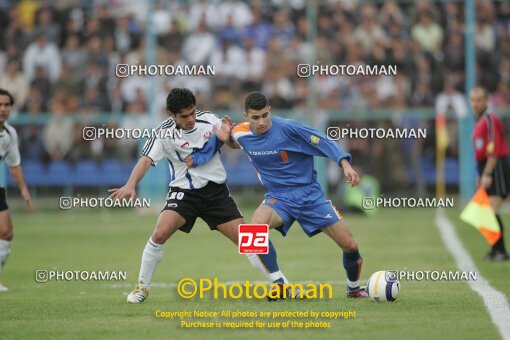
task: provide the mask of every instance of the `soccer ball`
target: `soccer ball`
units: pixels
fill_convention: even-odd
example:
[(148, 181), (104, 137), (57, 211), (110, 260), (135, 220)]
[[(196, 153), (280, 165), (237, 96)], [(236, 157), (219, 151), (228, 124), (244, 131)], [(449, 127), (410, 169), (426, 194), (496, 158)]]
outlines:
[(395, 301), (399, 294), (400, 288), (400, 284), (398, 280), (397, 275), (395, 271), (378, 271), (369, 278), (367, 282), (367, 288), (368, 294), (371, 299), (375, 301)]

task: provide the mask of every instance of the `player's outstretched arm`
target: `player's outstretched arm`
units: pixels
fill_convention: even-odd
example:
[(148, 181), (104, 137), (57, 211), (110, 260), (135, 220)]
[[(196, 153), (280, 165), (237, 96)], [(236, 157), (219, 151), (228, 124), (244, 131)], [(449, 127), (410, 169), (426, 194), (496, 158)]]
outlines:
[(346, 179), (349, 184), (354, 187), (359, 183), (360, 179), (359, 175), (354, 170), (351, 166), (352, 156), (344, 151), (342, 149), (337, 143), (328, 139), (323, 133), (294, 121), (289, 120), (287, 124), (288, 138), (294, 142), (291, 147), (296, 151), (315, 156), (327, 157), (343, 168)]
[(227, 116), (223, 116), (221, 120), (222, 122), (220, 128), (214, 127), (214, 132), (215, 132), (207, 142), (201, 149), (196, 150), (185, 158), (185, 163), (189, 169), (207, 163), (220, 149), (225, 143), (230, 147), (236, 149), (240, 148), (239, 144), (230, 138), (231, 131), (235, 124), (233, 122), (231, 118)]
[(185, 158), (185, 162), (188, 168), (192, 168), (207, 163), (219, 150), (224, 143), (220, 140), (213, 134), (209, 140), (205, 144), (201, 149), (196, 150)]
[(20, 190), (22, 196), (28, 206), (29, 209), (32, 213), (34, 210), (30, 195), (28, 188), (24, 179), (23, 171), (21, 165), (17, 165), (19, 166), (9, 167), (9, 171), (12, 177)]
[(152, 160), (146, 156), (142, 156), (137, 163), (132, 172), (129, 179), (125, 185), (120, 188), (109, 189), (110, 194), (109, 198), (116, 199), (120, 199), (128, 197), (133, 200), (136, 196), (136, 186), (139, 181), (143, 178), (148, 169), (152, 163)]
[(235, 149), (239, 149), (240, 148), (239, 144), (235, 141), (232, 140), (231, 135), (232, 129), (233, 129), (235, 125), (230, 117), (226, 116), (222, 117), (222, 123), (219, 129), (215, 127), (214, 129), (216, 137), (231, 148)]

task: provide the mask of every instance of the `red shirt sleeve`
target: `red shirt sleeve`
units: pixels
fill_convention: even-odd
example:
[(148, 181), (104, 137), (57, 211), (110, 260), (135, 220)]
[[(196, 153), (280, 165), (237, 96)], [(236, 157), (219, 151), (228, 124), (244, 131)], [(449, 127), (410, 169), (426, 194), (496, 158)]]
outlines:
[(487, 153), (487, 157), (492, 156), (498, 155), (499, 150), (502, 137), (503, 136), (499, 136), (498, 126), (497, 122), (495, 118), (492, 114), (487, 114), (486, 117), (487, 139), (487, 147), (486, 151)]

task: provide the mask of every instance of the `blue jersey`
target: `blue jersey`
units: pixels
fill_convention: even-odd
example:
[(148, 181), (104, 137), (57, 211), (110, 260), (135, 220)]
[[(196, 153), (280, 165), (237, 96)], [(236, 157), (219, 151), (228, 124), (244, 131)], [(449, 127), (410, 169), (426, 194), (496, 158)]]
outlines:
[[(303, 125), (294, 120), (277, 117), (271, 117), (272, 125), (268, 131), (262, 134), (255, 134), (247, 122), (236, 125), (231, 132), (231, 138), (237, 142), (248, 156), (258, 173), (259, 178), (263, 185), (271, 191), (280, 191), (293, 187), (314, 184), (317, 180), (317, 175), (314, 169), (313, 156), (327, 157), (339, 164), (342, 159), (347, 158), (351, 163), (351, 155), (343, 151), (338, 144), (328, 139), (323, 133)], [(221, 145), (217, 140), (211, 139), (206, 147), (192, 156), (195, 165), (201, 164), (213, 155)]]
[(351, 155), (343, 151), (337, 143), (327, 139), (325, 135), (294, 120), (277, 117), (271, 117), (272, 125), (268, 131), (262, 134), (254, 133), (247, 122), (238, 125), (232, 129), (231, 136), (242, 148), (246, 152), (255, 168), (263, 185), (271, 191), (277, 191), (291, 187), (313, 184), (317, 181), (317, 174), (314, 168), (314, 156), (328, 157), (338, 164), (344, 157), (351, 161)]

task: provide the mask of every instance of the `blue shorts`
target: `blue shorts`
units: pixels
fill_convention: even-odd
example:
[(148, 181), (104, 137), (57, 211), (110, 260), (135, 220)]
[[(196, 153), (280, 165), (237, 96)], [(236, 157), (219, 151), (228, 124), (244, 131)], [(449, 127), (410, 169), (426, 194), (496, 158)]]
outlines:
[(283, 192), (270, 192), (266, 194), (262, 204), (269, 206), (281, 217), (284, 223), (283, 226), (275, 228), (285, 236), (296, 219), (306, 234), (311, 237), (321, 232), (321, 228), (327, 227), (341, 220), (343, 218), (333, 205), (331, 201), (326, 199), (318, 182), (309, 185), (300, 187)]

